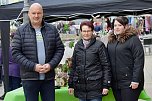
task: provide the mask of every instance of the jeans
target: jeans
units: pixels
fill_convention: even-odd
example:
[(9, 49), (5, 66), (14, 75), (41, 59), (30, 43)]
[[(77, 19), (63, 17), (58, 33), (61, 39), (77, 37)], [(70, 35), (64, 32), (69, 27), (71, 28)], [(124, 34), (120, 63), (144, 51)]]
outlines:
[(102, 101), (102, 97), (96, 97), (98, 98), (90, 99), (78, 99), (81, 101)]
[(22, 83), (25, 96), (26, 100), (27, 101), (40, 101), (38, 100), (39, 96), (39, 92), (40, 93), (42, 101), (55, 101), (55, 92), (54, 79), (52, 80), (23, 80)]

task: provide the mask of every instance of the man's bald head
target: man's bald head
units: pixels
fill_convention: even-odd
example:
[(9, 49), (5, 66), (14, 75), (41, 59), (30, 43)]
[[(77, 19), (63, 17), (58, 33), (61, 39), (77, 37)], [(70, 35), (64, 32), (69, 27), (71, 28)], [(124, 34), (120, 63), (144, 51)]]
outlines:
[(42, 5), (38, 3), (34, 3), (30, 6), (29, 11), (31, 11), (33, 9), (38, 8), (42, 10), (43, 11)]
[(38, 3), (34, 3), (30, 6), (29, 10), (28, 15), (30, 19), (30, 21), (32, 25), (32, 26), (36, 28), (41, 26), (43, 17), (43, 10), (42, 6)]

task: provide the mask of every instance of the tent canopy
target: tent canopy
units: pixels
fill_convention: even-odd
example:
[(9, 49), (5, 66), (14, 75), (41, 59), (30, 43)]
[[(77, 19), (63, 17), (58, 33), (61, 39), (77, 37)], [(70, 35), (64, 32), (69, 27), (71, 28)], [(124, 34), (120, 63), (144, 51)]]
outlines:
[[(60, 16), (61, 20), (63, 17), (61, 19), (61, 15), (62, 16), (68, 17), (65, 19), (73, 17), (77, 18), (86, 17), (90, 17), (90, 15), (94, 15), (99, 14), (103, 16), (120, 15), (137, 15), (141, 14), (150, 13), (152, 12), (152, 8), (151, 3), (152, 5), (152, 0), (63, 0), (65, 1), (61, 0), (31, 0), (31, 3), (37, 2), (41, 4), (43, 6), (44, 10), (44, 16), (46, 16), (46, 18), (53, 17), (51, 16), (55, 17)], [(22, 11), (22, 10), (24, 6), (24, 1), (12, 4), (0, 6), (0, 12), (4, 12), (0, 14), (0, 20), (7, 20), (16, 19)], [(81, 15), (83, 16), (80, 16)]]

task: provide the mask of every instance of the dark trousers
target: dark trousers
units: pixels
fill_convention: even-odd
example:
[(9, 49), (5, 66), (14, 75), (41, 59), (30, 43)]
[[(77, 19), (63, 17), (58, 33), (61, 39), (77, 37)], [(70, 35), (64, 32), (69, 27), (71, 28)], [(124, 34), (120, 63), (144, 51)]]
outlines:
[(23, 80), (22, 83), (23, 87), (26, 100), (27, 101), (38, 101), (39, 96), (39, 92), (40, 93), (42, 101), (55, 101), (55, 93), (54, 80)]
[[(21, 78), (19, 77), (9, 76), (9, 83), (8, 88), (9, 86), (8, 90), (11, 91), (20, 87), (21, 87)], [(6, 93), (6, 85), (4, 83), (4, 94), (0, 97), (3, 98), (4, 98)], [(4, 74), (2, 77), (3, 83), (4, 81)]]
[(140, 89), (136, 89), (134, 90), (130, 88), (127, 88), (123, 89), (113, 89), (113, 93), (116, 100), (117, 101), (138, 101), (138, 98), (142, 90)]
[(9, 91), (11, 91), (20, 87), (21, 87), (21, 78), (19, 77), (9, 76)]
[(101, 96), (93, 99), (79, 99), (79, 101), (102, 101), (102, 97)]

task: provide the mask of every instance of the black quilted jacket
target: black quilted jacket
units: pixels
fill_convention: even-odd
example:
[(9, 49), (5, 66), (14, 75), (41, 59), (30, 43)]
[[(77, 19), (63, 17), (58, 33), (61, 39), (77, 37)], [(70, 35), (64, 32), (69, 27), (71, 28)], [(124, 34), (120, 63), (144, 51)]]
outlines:
[(108, 88), (110, 83), (111, 77), (110, 71), (110, 67), (109, 60), (107, 56), (107, 52), (105, 46), (102, 42), (97, 40), (94, 38), (93, 38), (90, 43), (88, 47), (85, 50), (82, 39), (75, 45), (75, 47), (74, 52), (72, 60), (72, 65), (69, 80), (69, 88), (74, 88), (74, 93), (76, 97), (84, 99), (92, 99), (98, 97), (102, 95), (102, 88)]
[[(39, 77), (39, 73), (38, 73), (34, 71), (35, 66), (38, 62), (37, 49), (36, 38), (36, 34), (34, 28), (29, 24), (31, 23), (27, 23), (19, 28), (18, 29), (13, 39), (12, 46), (12, 54), (14, 59), (17, 63), (21, 64), (21, 78), (24, 79), (28, 80), (33, 79), (37, 80)], [(50, 79), (54, 78), (55, 74), (54, 72), (54, 68), (59, 64), (60, 60), (61, 60), (64, 53), (64, 46), (55, 27), (51, 25), (44, 22), (42, 27), (41, 30), (42, 35), (44, 40), (45, 52), (46, 56), (45, 63), (49, 63), (53, 69), (53, 70), (49, 71), (51, 72), (46, 73), (46, 79)]]

